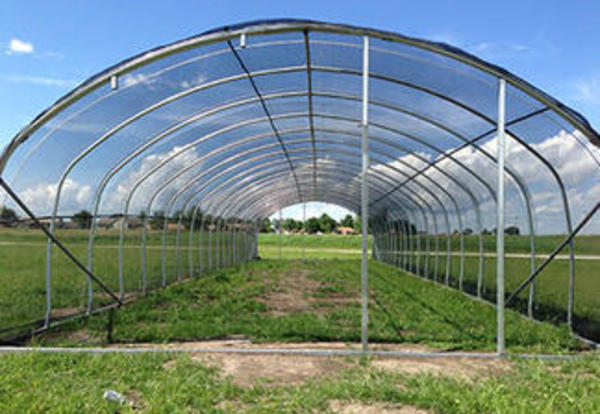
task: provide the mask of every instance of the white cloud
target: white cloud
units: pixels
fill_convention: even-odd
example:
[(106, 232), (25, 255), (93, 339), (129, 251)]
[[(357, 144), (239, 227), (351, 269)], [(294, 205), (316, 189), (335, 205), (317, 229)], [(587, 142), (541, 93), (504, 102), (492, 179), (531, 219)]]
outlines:
[(7, 53), (10, 54), (14, 53), (23, 54), (28, 54), (34, 52), (34, 47), (32, 43), (28, 42), (15, 38), (14, 38), (9, 41)]
[(500, 42), (481, 42), (479, 43), (465, 46), (466, 50), (482, 58), (490, 60), (497, 60), (517, 57), (522, 55), (523, 53), (527, 53), (532, 50), (529, 46), (521, 44), (515, 44)]
[(155, 74), (133, 73), (123, 75), (121, 82), (124, 87), (130, 87), (139, 84), (141, 84), (150, 89), (153, 90), (160, 86), (165, 86), (174, 89), (189, 89), (200, 85), (207, 81), (207, 77), (202, 74), (194, 73), (193, 77), (179, 81), (174, 81), (169, 79), (168, 76), (162, 77), (158, 76)]
[[(549, 161), (555, 168), (566, 186), (573, 218), (573, 226), (586, 213), (597, 198), (592, 196), (600, 178), (600, 149), (596, 147), (578, 132), (571, 133), (561, 131), (555, 135), (530, 145)], [(538, 233), (565, 233), (565, 217), (560, 192), (555, 180), (546, 167), (515, 140), (509, 138), (507, 148), (507, 165), (521, 177), (529, 188), (532, 196)], [(441, 169), (429, 168), (423, 176), (418, 177), (404, 188), (413, 192), (429, 202), (438, 216), (438, 224), (444, 222), (440, 213), (441, 207), (424, 188), (432, 189), (448, 210), (449, 214), (454, 214), (454, 208), (442, 191), (433, 185), (432, 180), (453, 195), (461, 209), (472, 210), (473, 206), (471, 199), (458, 185), (445, 176), (440, 170), (444, 171), (471, 188), (481, 206), (484, 227), (495, 227), (495, 206), (491, 201), (491, 196), (482, 185), (476, 184), (476, 179), (464, 169), (447, 157), (436, 164)], [(471, 169), (495, 190), (496, 186), (496, 165), (470, 146), (455, 153), (452, 157)], [(407, 180), (401, 173), (395, 172), (390, 168), (395, 168), (409, 175), (414, 174), (413, 170), (403, 163), (408, 163), (420, 170), (426, 165), (414, 155), (409, 154), (384, 164), (373, 164), (371, 169), (375, 172), (381, 172), (391, 176), (399, 183)], [(512, 217), (515, 222), (519, 222), (522, 229), (527, 229), (525, 222), (526, 212), (523, 205), (522, 197), (515, 184), (509, 179), (506, 183), (507, 217)], [(496, 137), (484, 143), (481, 147), (495, 157), (496, 151)], [(421, 156), (426, 160), (434, 159), (424, 152)], [(472, 228), (473, 223), (462, 223)], [(443, 224), (440, 231), (445, 231)]]
[(47, 86), (66, 87), (73, 87), (77, 85), (78, 81), (71, 79), (55, 78), (51, 77), (23, 75), (19, 74), (0, 73), (0, 80), (13, 83), (24, 83)]
[(158, 78), (154, 78), (148, 75), (141, 73), (135, 74), (127, 74), (122, 77), (121, 82), (124, 87), (130, 87), (140, 83), (149, 86), (151, 86), (156, 83)]
[(179, 86), (183, 89), (188, 89), (193, 87), (198, 86), (206, 82), (207, 79), (205, 75), (199, 74), (194, 78), (192, 79), (187, 79), (180, 82)]
[[(104, 191), (103, 201), (100, 211), (104, 213), (119, 213), (123, 211), (127, 197), (135, 183), (159, 164), (165, 162), (162, 167), (145, 179), (135, 192), (130, 205), (129, 211), (136, 214), (140, 211), (145, 210), (151, 195), (177, 173), (186, 168), (193, 166), (172, 181), (166, 190), (162, 192), (151, 208), (153, 211), (165, 209), (168, 202), (175, 192), (181, 188), (193, 177), (197, 176), (202, 170), (202, 164), (199, 156), (194, 148), (184, 151), (182, 146), (177, 146), (164, 153), (152, 154), (145, 157), (132, 169), (125, 172), (123, 178), (117, 177), (114, 185)], [(179, 208), (178, 203), (172, 210)], [(178, 198), (178, 202), (186, 198)]]
[(577, 102), (587, 103), (594, 105), (600, 105), (600, 74), (596, 74), (588, 77), (575, 80), (572, 84), (573, 88), (572, 87), (573, 92), (572, 99)]
[[(600, 188), (600, 150), (578, 132), (571, 133), (562, 130), (556, 134), (531, 145), (554, 165), (566, 184), (574, 226), (596, 201)], [(206, 168), (200, 161), (201, 147), (184, 151), (180, 145), (165, 152), (148, 155), (119, 174), (105, 192), (101, 213), (121, 212), (126, 197), (134, 183), (158, 164), (172, 157), (166, 166), (153, 175), (138, 189), (129, 211), (136, 214), (144, 208), (151, 194), (177, 172), (194, 165), (193, 167), (176, 179), (155, 203), (152, 210), (162, 209), (174, 192)], [(482, 208), (483, 226), (489, 229), (495, 227), (495, 207), (490, 195), (481, 184), (477, 184), (476, 178), (447, 157), (436, 164), (441, 169), (429, 168), (424, 176), (418, 177), (405, 187), (430, 202), (435, 211), (440, 232), (446, 231), (441, 208), (425, 188), (432, 189), (453, 216), (455, 209), (443, 192), (431, 183), (432, 180), (454, 195), (465, 217), (463, 226), (475, 228), (473, 205), (469, 196), (439, 170), (445, 171), (472, 189)], [(545, 167), (522, 146), (509, 137), (506, 163), (524, 179), (532, 193), (538, 233), (565, 233), (564, 213), (558, 186)], [(360, 195), (358, 174), (349, 174), (343, 179), (320, 181), (320, 188), (315, 194), (307, 193), (306, 198), (316, 202), (307, 204), (307, 217), (318, 216), (325, 212), (337, 219), (348, 214), (348, 210), (325, 203), (335, 200), (335, 194), (341, 193), (358, 202)], [(387, 163), (372, 163), (372, 172), (385, 172), (394, 182), (401, 183), (407, 178), (393, 168), (412, 176), (415, 171), (405, 164), (413, 165), (418, 171), (437, 158), (432, 153), (409, 153)], [(93, 189), (90, 185), (70, 179), (64, 183), (60, 214), (68, 214), (84, 208), (90, 209)], [(453, 157), (472, 169), (495, 190), (496, 186), (496, 164), (469, 146), (455, 153)], [(48, 214), (56, 192), (56, 185), (40, 184), (19, 193), (37, 214)], [(525, 209), (517, 187), (507, 179), (507, 220), (527, 232)], [(291, 172), (270, 183), (269, 195), (294, 187), (295, 183)], [(305, 188), (312, 183), (312, 161), (294, 163)], [(247, 195), (259, 190), (266, 195), (264, 186), (260, 187), (248, 180), (233, 181), (231, 185), (240, 184)], [(317, 159), (318, 169), (341, 169), (341, 162), (327, 157)], [(284, 217), (302, 218), (301, 204), (284, 209)], [(482, 145), (493, 157), (496, 153), (496, 139), (492, 138)], [(600, 231), (600, 221), (587, 227), (586, 232)], [(281, 200), (283, 205), (298, 201), (294, 193), (286, 200)], [(269, 212), (278, 211), (278, 200), (267, 207)], [(451, 217), (452, 230), (458, 228), (457, 219)], [(182, 206), (178, 202), (173, 211)], [(223, 208), (212, 204), (213, 209)], [(420, 216), (416, 210), (418, 221)]]
[(434, 41), (445, 43), (452, 46), (457, 47), (484, 59), (491, 60), (498, 60), (518, 57), (525, 53), (530, 53), (535, 49), (530, 46), (524, 44), (492, 41), (483, 41), (476, 43), (469, 43), (455, 33), (442, 32), (430, 34), (424, 38)]
[(424, 39), (425, 39), (437, 42), (445, 43), (457, 47), (461, 47), (462, 41), (456, 34), (447, 32), (440, 32), (436, 33), (433, 33), (425, 36)]
[[(61, 194), (59, 214), (61, 215), (73, 213), (86, 208), (90, 200), (91, 192), (91, 187), (88, 185), (83, 185), (72, 179), (68, 178), (64, 182)], [(40, 183), (35, 186), (20, 192), (19, 195), (24, 202), (38, 215), (50, 215), (52, 211), (57, 191), (57, 184)]]
[[(349, 214), (354, 216), (354, 213), (341, 206), (335, 204), (319, 202), (306, 202), (306, 219), (313, 217), (319, 217), (324, 213), (326, 213), (337, 221), (339, 221), (347, 215)], [(287, 207), (282, 210), (282, 218), (292, 218), (296, 220), (303, 220), (303, 204), (296, 204), (291, 206)], [(274, 219), (279, 219), (279, 213), (275, 213), (269, 218)]]

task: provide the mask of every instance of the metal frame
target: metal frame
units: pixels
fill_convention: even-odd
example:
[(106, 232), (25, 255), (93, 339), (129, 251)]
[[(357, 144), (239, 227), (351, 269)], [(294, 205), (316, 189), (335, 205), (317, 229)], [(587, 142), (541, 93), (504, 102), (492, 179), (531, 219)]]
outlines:
[[(188, 236), (188, 275), (194, 275), (194, 241), (197, 239), (200, 273), (204, 273), (202, 254), (208, 213), (208, 268), (228, 266), (251, 256), (238, 253), (253, 250), (256, 255), (256, 238), (243, 237), (238, 223), (263, 217), (294, 202), (305, 204), (307, 200), (334, 201), (360, 212), (363, 221), (363, 252), (362, 252), (362, 351), (368, 351), (367, 265), (366, 233), (370, 217), (378, 217), (374, 223), (374, 252), (378, 258), (416, 273), (430, 274), (430, 222), (435, 242), (433, 277), (438, 278), (439, 232), (437, 220), (441, 214), (447, 231), (444, 283), (449, 284), (453, 252), (450, 219), (455, 218), (460, 231), (458, 288), (462, 290), (465, 266), (464, 230), (465, 199), (459, 199), (453, 193), (460, 189), (472, 205), (479, 233), (477, 295), (481, 297), (484, 286), (481, 202), (491, 200), (497, 205), (498, 353), (503, 354), (503, 229), (505, 175), (516, 185), (527, 215), (530, 239), (531, 272), (536, 273), (534, 213), (528, 183), (506, 164), (502, 149), (506, 134), (531, 154), (552, 177), (560, 193), (567, 234), (573, 234), (569, 197), (558, 170), (527, 141), (509, 129), (524, 120), (552, 111), (579, 130), (594, 144), (600, 145), (600, 138), (580, 115), (513, 75), (452, 47), (370, 29), (308, 21), (267, 22), (211, 32), (151, 51), (122, 63), (91, 79), (49, 108), (15, 137), (0, 159), (0, 174), (16, 148), (61, 111), (102, 86), (111, 85), (111, 90), (69, 116), (50, 131), (25, 156), (26, 159), (60, 127), (97, 104), (119, 93), (118, 77), (156, 60), (205, 45), (226, 43), (227, 47), (176, 63), (150, 75), (158, 76), (193, 62), (226, 53), (234, 56), (242, 72), (222, 77), (162, 98), (161, 100), (141, 109), (102, 134), (70, 161), (57, 182), (46, 252), (47, 323), (50, 323), (52, 244), (56, 244), (56, 221), (64, 185), (69, 175), (90, 153), (137, 121), (163, 107), (199, 92), (247, 79), (254, 95), (206, 109), (175, 123), (148, 139), (111, 167), (102, 178), (94, 194), (92, 226), (88, 236), (88, 312), (92, 311), (93, 254), (99, 208), (106, 188), (123, 171), (156, 146), (168, 146), (187, 127), (199, 126), (205, 118), (227, 112), (227, 110), (260, 104), (265, 117), (244, 120), (220, 129), (212, 130), (181, 148), (173, 155), (155, 165), (130, 187), (123, 209), (118, 250), (119, 301), (125, 297), (124, 240), (131, 201), (137, 190), (155, 174), (169, 167), (169, 162), (200, 144), (235, 131), (267, 124), (272, 132), (253, 135), (210, 151), (175, 174), (152, 193), (147, 203), (148, 216), (157, 197), (173, 186), (179, 186), (167, 203), (162, 231), (162, 286), (167, 284), (167, 235), (172, 208), (183, 199), (174, 240), (174, 279), (180, 280), (185, 275), (182, 266), (182, 223), (191, 204), (191, 222)], [(369, 51), (393, 55), (414, 60), (419, 59), (384, 47), (370, 47), (369, 38), (400, 43), (444, 56), (490, 75), (489, 80), (469, 75), (468, 70), (437, 64), (484, 84), (499, 79), (498, 119), (492, 119), (476, 108), (428, 87), (369, 70)], [(476, 137), (465, 137), (451, 127), (427, 115), (369, 97), (369, 80), (393, 83), (447, 103), (494, 127)], [(311, 32), (346, 34), (362, 38), (362, 70), (316, 65), (311, 59), (311, 44), (360, 48), (359, 44), (310, 39)], [(240, 48), (266, 47), (279, 44), (296, 44), (304, 48), (305, 64), (251, 71), (233, 42), (240, 35)], [(422, 122), (463, 143), (450, 151), (432, 144), (428, 139), (387, 125), (368, 121), (369, 106), (377, 106), (410, 117), (411, 122)], [(313, 72), (362, 77), (362, 97), (313, 89)], [(306, 72), (307, 90), (264, 94), (255, 79), (275, 75)], [(467, 147), (498, 167), (498, 192), (454, 154)], [(516, 118), (505, 120), (506, 83), (540, 103), (541, 107)], [(314, 97), (361, 103), (361, 119), (315, 110)], [(268, 105), (273, 99), (307, 98), (307, 112), (272, 114)], [(572, 238), (569, 240), (569, 294), (568, 293), (567, 322), (571, 327), (574, 307), (575, 253)], [(265, 42), (247, 46), (247, 38), (260, 34), (299, 33), (298, 41)], [(439, 155), (435, 160), (421, 156), (417, 151), (378, 135), (377, 130), (407, 140)], [(475, 144), (497, 131), (499, 149), (497, 157)], [(409, 223), (417, 226), (419, 214), (426, 234), (425, 265), (421, 268), (421, 235), (412, 233)], [(360, 124), (360, 134), (350, 129), (320, 128), (315, 120)], [(285, 130), (277, 126), (277, 122), (296, 118), (308, 119), (308, 128)], [(386, 148), (412, 155), (424, 165), (419, 168), (376, 148)], [(234, 150), (275, 137), (275, 143), (244, 150), (220, 160), (217, 151)], [(142, 229), (142, 291), (147, 289), (146, 228)], [(219, 160), (180, 186), (177, 179), (209, 160)], [(481, 199), (461, 174), (466, 171), (491, 197)], [(320, 165), (319, 156), (328, 157), (351, 167), (334, 170)], [(345, 181), (353, 196), (338, 191), (321, 191), (327, 185)], [(456, 187), (450, 192), (428, 173), (435, 170)], [(309, 139), (288, 142), (282, 138), (286, 133), (308, 133)], [(358, 147), (348, 139), (360, 137), (361, 167), (353, 159), (358, 155), (349, 149)], [(533, 314), (534, 284), (530, 282), (527, 310), (530, 317)], [(297, 171), (296, 162), (309, 161), (313, 165), (308, 174)], [(320, 139), (318, 133), (340, 135), (340, 140)], [(194, 238), (197, 212), (203, 211), (197, 237)], [(337, 152), (318, 147), (319, 143), (341, 147)], [(380, 159), (388, 158), (403, 165), (402, 170)], [(382, 168), (369, 168), (369, 154)], [(437, 190), (448, 199), (454, 212), (447, 208)], [(448, 160), (453, 168), (446, 170), (439, 163)], [(361, 205), (352, 200), (361, 191)], [(263, 187), (248, 197), (248, 189)], [(287, 188), (292, 177), (295, 193)], [(276, 167), (287, 163), (287, 171)], [(353, 171), (356, 174), (349, 180), (344, 180)], [(265, 189), (279, 180), (279, 185)]]

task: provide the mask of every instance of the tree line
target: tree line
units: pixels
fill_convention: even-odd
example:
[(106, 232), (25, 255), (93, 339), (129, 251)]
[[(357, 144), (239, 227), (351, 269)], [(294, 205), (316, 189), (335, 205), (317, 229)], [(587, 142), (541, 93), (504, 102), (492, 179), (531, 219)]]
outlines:
[(284, 231), (295, 233), (300, 233), (302, 232), (311, 234), (322, 233), (331, 233), (340, 227), (352, 229), (357, 233), (361, 231), (360, 220), (358, 216), (356, 218), (349, 214), (344, 217), (338, 222), (326, 213), (324, 213), (319, 217), (312, 217), (304, 221), (291, 218), (282, 219), (280, 224), (278, 219), (271, 220), (267, 218), (262, 221), (260, 231), (263, 232), (269, 232), (278, 231), (280, 228)]
[[(361, 223), (360, 216), (354, 217), (348, 214), (338, 222), (324, 212), (320, 217), (311, 217), (305, 221), (288, 218), (282, 220), (280, 225), (279, 220), (266, 218), (261, 221), (259, 232), (266, 233), (281, 230), (294, 233), (306, 233), (310, 234), (323, 233), (331, 233), (340, 227), (351, 228), (357, 233), (361, 233)], [(179, 210), (172, 213), (170, 217), (166, 217), (168, 223), (179, 223), (188, 231), (194, 221), (194, 227), (200, 227), (202, 223), (223, 224), (224, 220), (219, 217), (214, 217), (197, 210), (195, 221), (193, 217), (193, 211), (183, 212)], [(136, 216), (138, 220), (143, 221), (147, 219), (150, 229), (162, 229), (165, 222), (165, 212), (157, 209), (150, 217), (143, 211)], [(93, 217), (88, 210), (81, 210), (73, 215), (71, 219), (79, 229), (90, 229)], [(0, 206), (0, 225), (9, 226), (19, 223), (19, 218), (15, 210), (4, 206)], [(505, 235), (521, 235), (519, 227), (512, 225), (505, 228)], [(402, 227), (408, 224), (409, 234), (416, 234), (416, 228), (412, 223), (406, 223), (401, 220), (396, 225)], [(481, 230), (483, 235), (496, 235), (496, 227), (491, 230), (485, 229)], [(465, 228), (462, 233), (466, 235), (474, 234), (472, 228)], [(109, 218), (118, 219), (123, 216), (119, 214), (112, 214)], [(129, 215), (130, 220), (137, 215)], [(453, 234), (459, 234), (459, 230), (455, 230)]]

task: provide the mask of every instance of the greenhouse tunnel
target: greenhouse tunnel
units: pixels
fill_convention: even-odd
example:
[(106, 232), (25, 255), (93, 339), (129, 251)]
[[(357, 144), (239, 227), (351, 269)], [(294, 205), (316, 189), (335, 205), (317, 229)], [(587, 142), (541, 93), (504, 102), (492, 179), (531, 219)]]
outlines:
[[(44, 329), (68, 317), (100, 310), (170, 283), (256, 258), (260, 222), (288, 206), (315, 201), (339, 205), (368, 219), (373, 241), (372, 258), (495, 302), (496, 298), (496, 231), (498, 220), (498, 129), (505, 135), (504, 190), (506, 237), (518, 233), (523, 242), (506, 250), (507, 299), (530, 274), (536, 276), (507, 304), (532, 317), (566, 323), (580, 336), (600, 341), (600, 293), (586, 286), (599, 266), (579, 258), (579, 254), (600, 255), (600, 245), (578, 250), (579, 238), (600, 234), (600, 214), (595, 214), (600, 197), (600, 137), (581, 115), (513, 74), (452, 46), (371, 29), (310, 21), (280, 20), (254, 22), (221, 28), (145, 52), (120, 63), (87, 80), (32, 121), (9, 143), (0, 159), (1, 204), (16, 211), (14, 222), (3, 221), (6, 233), (18, 238), (15, 228), (45, 226), (52, 239), (42, 233), (28, 273), (19, 273), (25, 287), (2, 274), (6, 292), (1, 300), (0, 337), (29, 329)], [(559, 257), (547, 265), (560, 267), (559, 276), (548, 277), (537, 267), (560, 245)], [(72, 261), (57, 244), (71, 231), (78, 239), (60, 244), (79, 262)], [(551, 285), (559, 286), (549, 302), (537, 299)]]

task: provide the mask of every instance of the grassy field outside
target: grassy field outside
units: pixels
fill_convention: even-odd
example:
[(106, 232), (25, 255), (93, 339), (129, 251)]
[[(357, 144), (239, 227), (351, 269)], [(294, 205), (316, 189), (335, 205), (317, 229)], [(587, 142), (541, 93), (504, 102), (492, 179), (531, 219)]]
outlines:
[[(282, 237), (282, 247), (292, 247), (350, 249), (361, 250), (361, 235), (341, 235), (333, 234), (313, 235), (289, 234)], [(600, 255), (600, 236), (592, 235), (584, 235), (575, 237), (575, 252), (579, 254)], [(530, 237), (525, 235), (505, 235), (505, 248), (507, 253), (530, 253)], [(562, 235), (542, 235), (535, 238), (537, 254), (550, 254), (566, 236)], [(260, 233), (259, 238), (259, 245), (266, 246), (279, 246), (279, 235), (275, 233)], [(465, 252), (478, 252), (479, 235), (464, 235)], [(484, 252), (495, 253), (496, 249), (496, 235), (485, 235), (483, 238)], [(460, 234), (451, 235), (451, 240), (454, 246), (453, 250), (458, 250)], [(446, 235), (439, 235), (440, 248), (445, 250)], [(420, 236), (423, 250), (426, 242), (426, 236)], [(434, 248), (435, 236), (429, 236), (430, 244)], [(417, 240), (417, 236), (412, 236), (414, 244)], [(567, 248), (562, 252), (567, 254)], [(371, 239), (368, 244), (371, 246)]]
[[(564, 361), (459, 359), (393, 359), (384, 357), (257, 355), (184, 353), (118, 354), (48, 354), (33, 352), (21, 354), (0, 354), (0, 412), (46, 413), (315, 413), (379, 412), (427, 414), (434, 413), (594, 413), (600, 411), (600, 356), (585, 351), (578, 359)], [(32, 346), (113, 346), (209, 343), (233, 339), (233, 343), (248, 341), (261, 346), (292, 346), (297, 343), (348, 346), (360, 342), (360, 259), (339, 257), (326, 259), (273, 259), (265, 258), (185, 280), (149, 294), (114, 312), (110, 342), (107, 333), (108, 313), (76, 320), (34, 338)], [(460, 292), (410, 274), (374, 260), (370, 264), (370, 346), (437, 351), (495, 351), (495, 309)], [(562, 326), (533, 322), (510, 310), (505, 317), (508, 353), (580, 353), (582, 345)], [(104, 400), (102, 395), (112, 389), (126, 397), (123, 405)]]
[[(1, 229), (0, 234), (0, 271), (3, 287), (0, 291), (0, 328), (44, 319), (46, 306), (46, 238), (39, 230)], [(193, 249), (188, 248), (189, 232), (181, 231), (178, 251), (176, 232), (170, 231), (167, 235), (165, 258), (165, 283), (169, 284), (190, 276), (189, 262), (192, 258), (194, 275), (198, 275), (216, 267), (217, 260), (231, 262), (231, 257), (216, 257), (217, 246), (226, 253), (232, 236), (224, 237), (205, 233), (193, 238)], [(88, 301), (88, 280), (58, 249), (54, 247), (52, 266), (52, 315), (57, 317), (84, 312)], [(283, 235), (282, 240), (282, 259), (348, 259), (360, 257), (360, 236), (322, 235)], [(597, 276), (600, 260), (576, 260), (575, 327), (587, 337), (600, 338), (600, 280)], [(568, 300), (568, 261), (560, 259), (554, 261), (540, 276), (536, 284), (536, 303), (533, 314), (538, 318), (560, 322), (565, 320)], [(93, 270), (114, 292), (119, 290), (117, 260), (118, 230), (100, 230), (95, 241)], [(142, 288), (142, 255), (140, 230), (129, 230), (124, 240), (124, 293), (138, 295)], [(162, 231), (149, 231), (147, 239), (148, 245), (146, 253), (147, 289), (160, 288), (163, 283), (162, 260)], [(59, 230), (58, 236), (83, 264), (87, 264), (88, 250), (88, 235), (86, 230)], [(530, 260), (523, 257), (508, 257), (506, 263), (506, 288), (509, 293), (530, 272)], [(259, 255), (264, 258), (279, 259), (279, 234), (259, 234)], [(484, 263), (484, 297), (493, 301), (495, 296), (495, 259), (487, 256)], [(469, 293), (475, 293), (478, 261), (476, 255), (465, 258), (464, 287)], [(450, 263), (450, 285), (458, 286), (459, 262), (459, 249), (458, 236), (453, 236), (451, 248), (453, 253)], [(581, 236), (576, 239), (576, 250), (582, 254), (598, 253), (599, 236)], [(528, 244), (527, 236), (507, 236), (507, 252), (518, 253), (526, 251)], [(562, 236), (538, 236), (538, 265), (543, 258), (542, 252), (549, 252)], [(428, 277), (443, 280), (446, 270), (445, 237), (441, 236), (438, 257), (438, 273)], [(94, 285), (93, 306), (98, 307), (110, 302), (106, 294)], [(476, 248), (477, 236), (465, 236), (465, 249), (473, 253)], [(488, 253), (493, 252), (494, 236), (486, 236), (485, 246)], [(432, 249), (430, 256), (432, 271), (434, 254)], [(424, 253), (420, 253), (422, 265)], [(526, 291), (520, 296), (525, 299)], [(523, 309), (523, 301), (518, 306)]]
[[(287, 234), (282, 237), (282, 247), (292, 247), (350, 249), (361, 249), (361, 235), (347, 235), (327, 234), (317, 235)], [(0, 233), (0, 242), (7, 244), (19, 242), (24, 243), (45, 243), (47, 239), (42, 232), (36, 230), (1, 228)], [(574, 238), (575, 252), (579, 254), (600, 255), (600, 235), (581, 235)], [(505, 235), (505, 247), (507, 252), (530, 253), (530, 238), (526, 235)], [(535, 239), (537, 254), (543, 254), (550, 253), (567, 236), (563, 235), (538, 235)], [(88, 240), (88, 230), (58, 230), (57, 234), (60, 239), (72, 244), (82, 244), (87, 246)], [(117, 246), (119, 230), (101, 230), (96, 233), (95, 244)], [(279, 246), (279, 235), (275, 233), (259, 233), (259, 245), (266, 246)], [(478, 251), (479, 235), (464, 235), (465, 251), (474, 252)], [(492, 235), (483, 235), (484, 245), (484, 251), (494, 253), (496, 236)], [(127, 230), (126, 237), (132, 243), (139, 246), (141, 239), (141, 232), (137, 230)], [(149, 245), (161, 245), (162, 230), (152, 230), (147, 233), (157, 235), (148, 239)], [(453, 244), (458, 245), (461, 235), (455, 234), (450, 236)], [(438, 235), (440, 245), (444, 248), (446, 235)], [(429, 236), (432, 247), (436, 237)], [(425, 236), (421, 236), (422, 246), (425, 246)], [(416, 243), (416, 236), (412, 236), (415, 243)], [(187, 234), (186, 230), (181, 234)], [(185, 237), (181, 240), (187, 241)]]
[[(433, 413), (596, 413), (600, 408), (600, 356), (591, 353), (569, 361), (448, 359), (393, 359), (381, 357), (345, 357), (172, 353), (132, 354), (45, 354), (33, 352), (24, 354), (0, 354), (0, 411), (31, 413), (161, 413), (165, 412), (242, 413), (315, 413), (377, 412), (426, 414)], [(234, 342), (248, 339), (263, 346), (309, 341), (313, 343), (358, 343), (360, 328), (360, 260), (352, 259), (273, 260), (265, 259), (204, 275), (154, 292), (115, 312), (111, 346), (154, 343), (157, 347), (172, 342), (235, 338)], [(370, 327), (372, 347), (394, 343), (425, 350), (494, 350), (495, 311), (492, 306), (378, 262), (371, 262), (371, 314)], [(530, 321), (508, 310), (506, 334), (509, 352), (548, 352), (571, 353), (581, 346), (570, 336), (566, 328)], [(70, 323), (36, 338), (34, 345), (107, 346), (107, 313)], [(123, 405), (107, 402), (102, 396), (108, 389), (117, 391), (127, 399)]]

